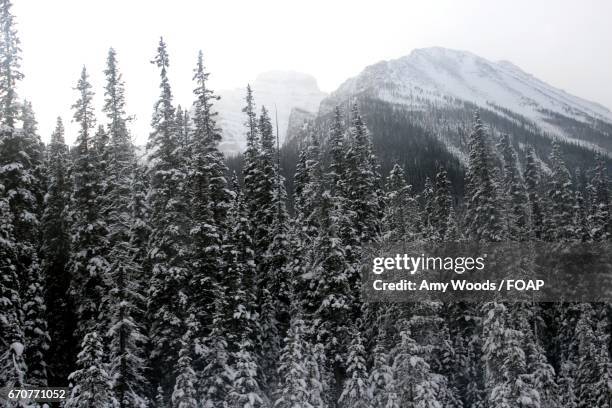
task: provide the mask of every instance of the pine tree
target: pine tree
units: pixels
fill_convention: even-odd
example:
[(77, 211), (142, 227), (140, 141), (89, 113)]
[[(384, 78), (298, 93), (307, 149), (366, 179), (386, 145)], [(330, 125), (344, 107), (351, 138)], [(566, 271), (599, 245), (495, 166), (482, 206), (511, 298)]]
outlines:
[(49, 332), (51, 339), (48, 355), (49, 371), (49, 383), (53, 384), (65, 379), (74, 369), (74, 358), (78, 352), (78, 345), (73, 336), (75, 325), (74, 307), (70, 297), (66, 296), (70, 286), (70, 276), (68, 266), (70, 255), (70, 228), (69, 219), (70, 191), (68, 148), (64, 141), (64, 125), (58, 116), (56, 127), (51, 137), (46, 163), (47, 183), (47, 192), (44, 202), (44, 212), (42, 218), (42, 231), (43, 235), (42, 250), (43, 255), (42, 264), (42, 269), (46, 278), (45, 289), (45, 302), (47, 309)]
[[(246, 104), (242, 111), (247, 117), (245, 122), (246, 132), (246, 150), (244, 154), (244, 164), (243, 168), (244, 188), (245, 203), (247, 203), (249, 212), (249, 218), (253, 219), (258, 207), (257, 194), (259, 175), (259, 167), (260, 139), (255, 104), (253, 94), (250, 85), (247, 85)], [(254, 239), (254, 229), (251, 234)]]
[(336, 231), (337, 224), (337, 216), (334, 206), (334, 201), (327, 191), (320, 198), (321, 204), (318, 213), (320, 228), (319, 235), (314, 243), (311, 280), (312, 302), (313, 308), (310, 312), (315, 324), (314, 330), (318, 341), (326, 347), (326, 355), (333, 372), (334, 382), (331, 386), (333, 395), (340, 397), (340, 380), (344, 374), (345, 349), (349, 336), (348, 321), (354, 301), (350, 285), (349, 278), (353, 272), (352, 267), (346, 260), (344, 249)]
[(443, 240), (446, 238), (448, 225), (448, 219), (452, 206), (451, 187), (447, 175), (447, 171), (444, 169), (440, 169), (440, 171), (436, 174), (433, 201), (433, 211), (432, 218), (430, 221), (437, 237)]
[(82, 349), (78, 356), (77, 365), (79, 368), (68, 377), (72, 385), (69, 396), (63, 405), (67, 408), (84, 408), (94, 406), (104, 408), (115, 408), (119, 406), (112, 392), (112, 382), (111, 378), (105, 369), (103, 361), (104, 351), (99, 335), (95, 331), (85, 335), (82, 345)]
[(72, 239), (72, 247), (70, 263), (71, 281), (70, 291), (78, 317), (77, 338), (83, 338), (85, 334), (97, 330), (104, 332), (104, 328), (99, 327), (99, 320), (103, 318), (101, 308), (102, 300), (107, 290), (108, 256), (108, 229), (99, 200), (103, 197), (102, 176), (98, 171), (97, 153), (91, 133), (94, 126), (94, 109), (92, 103), (93, 95), (86, 70), (84, 67), (76, 87), (80, 97), (73, 106), (75, 110), (74, 118), (80, 128), (75, 149), (73, 168), (73, 191), (71, 201)]
[(115, 286), (110, 290), (106, 303), (112, 311), (110, 318), (110, 327), (107, 334), (110, 339), (110, 373), (113, 379), (113, 389), (121, 408), (142, 408), (147, 406), (146, 395), (147, 382), (144, 375), (145, 362), (144, 349), (146, 342), (142, 326), (137, 319), (143, 315), (142, 306), (145, 302), (139, 282), (140, 268), (134, 261), (134, 251), (129, 242), (117, 242), (111, 251), (109, 258), (113, 260), (109, 270)]
[(468, 235), (474, 240), (481, 240), (485, 242), (495, 242), (502, 239), (502, 222), (497, 203), (497, 188), (493, 173), (493, 165), (483, 126), (478, 113), (476, 113), (473, 131), (470, 135), (469, 146), (468, 169), (466, 175), (466, 215)]
[(190, 350), (191, 346), (191, 335), (189, 328), (181, 340), (181, 348), (179, 353), (176, 382), (172, 396), (172, 408), (197, 408), (196, 391), (195, 387), (197, 382), (196, 375), (192, 367), (191, 362)]
[(224, 321), (227, 326), (226, 335), (230, 352), (236, 352), (243, 334), (248, 338), (256, 339), (254, 348), (258, 348), (258, 337), (261, 332), (259, 327), (256, 282), (256, 272), (252, 240), (250, 234), (251, 229), (244, 198), (234, 174), (234, 196), (228, 216), (229, 223), (232, 227), (227, 236), (224, 250), (226, 269), (223, 278), (225, 285), (225, 297), (227, 305)]
[(234, 357), (235, 361), (235, 375), (233, 379), (232, 389), (229, 395), (230, 406), (237, 408), (256, 408), (269, 406), (265, 403), (265, 398), (257, 381), (257, 366), (247, 341), (244, 339), (239, 346), (239, 350)]
[(385, 233), (384, 237), (391, 242), (398, 240), (407, 241), (415, 238), (420, 231), (420, 215), (418, 210), (416, 201), (412, 195), (411, 188), (406, 182), (403, 170), (398, 164), (395, 164), (390, 173), (387, 179), (387, 191), (385, 199), (385, 215), (383, 219), (383, 224)]
[(540, 182), (539, 173), (535, 156), (535, 152), (532, 146), (527, 147), (525, 169), (523, 177), (525, 181), (525, 185), (529, 207), (531, 237), (537, 239), (542, 239), (543, 225), (543, 213), (541, 199), (538, 192)]
[(23, 353), (25, 342), (22, 325), (23, 314), (19, 290), (16, 264), (17, 260), (16, 247), (12, 233), (12, 223), (9, 205), (5, 193), (4, 186), (0, 183), (0, 311), (0, 387), (23, 387), (26, 383), (26, 366)]
[(396, 382), (393, 370), (389, 362), (389, 352), (386, 348), (383, 335), (384, 329), (380, 326), (373, 352), (373, 366), (369, 377), (370, 389), (370, 394), (372, 398), (372, 408), (400, 408), (395, 399), (396, 393)]
[(351, 111), (352, 121), (350, 129), (350, 145), (346, 155), (347, 164), (346, 196), (351, 210), (354, 214), (353, 224), (360, 244), (367, 244), (378, 241), (380, 233), (379, 219), (378, 215), (380, 211), (376, 188), (377, 181), (371, 159), (372, 154), (368, 131), (355, 103)]
[(291, 322), (280, 357), (280, 363), (278, 369), (278, 374), (281, 384), (279, 392), (279, 396), (274, 405), (283, 408), (312, 408), (311, 399), (312, 392), (310, 388), (313, 384), (313, 380), (318, 381), (318, 379), (310, 379), (311, 373), (307, 364), (312, 363), (313, 356), (311, 348), (306, 337), (305, 328), (305, 324), (299, 311), (295, 310)]
[(125, 86), (119, 69), (115, 50), (111, 48), (108, 53), (106, 68), (104, 72), (106, 79), (103, 111), (107, 117), (108, 123), (105, 132), (109, 140), (106, 152), (107, 179), (108, 221), (110, 232), (111, 245), (129, 240), (129, 230), (131, 222), (130, 205), (132, 179), (135, 168), (135, 157), (134, 148), (127, 126), (129, 119), (125, 111)]
[(365, 360), (366, 354), (361, 335), (357, 328), (357, 324), (351, 329), (351, 335), (352, 339), (348, 351), (346, 364), (347, 370), (346, 369), (347, 378), (344, 384), (343, 390), (338, 401), (338, 406), (345, 408), (367, 408), (371, 407), (371, 399), (369, 377)]
[(528, 226), (527, 199), (523, 182), (521, 179), (517, 164), (516, 152), (512, 146), (509, 134), (503, 134), (498, 146), (502, 157), (503, 165), (503, 171), (501, 187), (504, 195), (504, 210), (506, 217), (506, 232), (509, 239), (517, 241), (527, 240)]
[(169, 60), (165, 42), (160, 38), (156, 56), (152, 62), (160, 69), (160, 96), (154, 107), (152, 122), (153, 130), (149, 137), (148, 148), (150, 152), (150, 160), (147, 174), (149, 181), (148, 206), (150, 210), (149, 223), (152, 227), (148, 248), (148, 262), (151, 268), (151, 279), (148, 295), (148, 318), (151, 323), (150, 340), (153, 347), (151, 355), (151, 367), (158, 376), (164, 390), (168, 393), (174, 382), (173, 374), (171, 367), (180, 349), (180, 339), (185, 330), (185, 314), (190, 301), (188, 297), (188, 285), (191, 276), (186, 257), (190, 226), (187, 205), (183, 196), (186, 185), (186, 172), (182, 162), (177, 135), (175, 110), (172, 104), (172, 93), (167, 74)]
[(334, 107), (334, 116), (329, 131), (328, 141), (330, 152), (330, 162), (327, 174), (328, 182), (332, 196), (342, 196), (342, 183), (346, 181), (345, 178), (346, 165), (345, 160), (345, 148), (344, 125), (342, 119), (343, 114), (342, 113), (339, 106)]
[(598, 154), (596, 158), (596, 164), (590, 184), (592, 193), (590, 198), (592, 210), (589, 216), (589, 221), (591, 228), (591, 234), (594, 241), (604, 241), (609, 240), (612, 235), (612, 219), (610, 205), (610, 198), (609, 187), (610, 183), (608, 178), (606, 165), (603, 156)]
[(204, 69), (202, 53), (200, 51), (194, 77), (196, 84), (194, 92), (196, 99), (194, 106), (194, 126), (193, 133), (190, 137), (192, 141), (188, 183), (192, 226), (190, 232), (190, 255), (195, 270), (190, 285), (192, 293), (191, 311), (202, 324), (202, 328), (209, 327), (214, 305), (210, 300), (223, 295), (225, 289), (221, 281), (222, 259), (221, 253), (222, 237), (229, 204), (229, 194), (224, 176), (225, 167), (216, 145), (221, 137), (215, 121), (216, 113), (213, 109), (213, 101), (218, 99), (207, 86), (208, 73)]
[(20, 70), (21, 66), (21, 54), (20, 41), (15, 26), (14, 17), (11, 12), (12, 4), (12, 0), (2, 0), (0, 3), (0, 106), (0, 123), (9, 128), (13, 128), (17, 119), (18, 113), (16, 86), (17, 82), (24, 77)]
[(550, 158), (552, 175), (551, 173), (548, 190), (548, 197), (550, 201), (549, 213), (547, 215), (546, 226), (549, 240), (560, 242), (575, 239), (573, 218), (574, 198), (573, 187), (570, 175), (562, 156), (560, 144), (555, 140)]
[(413, 338), (410, 330), (406, 323), (404, 323), (400, 333), (400, 340), (394, 351), (393, 369), (395, 378), (397, 382), (398, 398), (399, 406), (404, 407), (435, 408), (439, 408), (442, 406), (437, 398), (438, 384), (433, 379), (430, 367), (422, 356), (427, 353), (428, 349), (418, 345)]

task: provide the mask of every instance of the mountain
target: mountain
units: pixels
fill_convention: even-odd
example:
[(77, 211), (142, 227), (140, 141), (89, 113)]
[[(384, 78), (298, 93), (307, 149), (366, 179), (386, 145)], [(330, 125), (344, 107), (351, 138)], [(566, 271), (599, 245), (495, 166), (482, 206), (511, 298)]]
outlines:
[[(275, 109), (277, 109), (278, 116), (279, 138), (283, 143), (289, 124), (290, 113), (295, 109), (303, 114), (315, 114), (318, 110), (321, 100), (328, 95), (320, 90), (314, 77), (303, 73), (282, 71), (270, 71), (259, 75), (251, 85), (259, 112), (263, 104), (268, 110), (274, 122), (275, 119)], [(224, 153), (235, 154), (243, 151), (246, 146), (243, 108), (245, 104), (246, 84), (244, 88), (220, 91), (218, 93), (221, 97), (216, 106), (219, 113), (219, 124), (223, 131), (223, 138), (220, 148)]]
[(410, 55), (393, 60), (380, 62), (366, 68), (357, 76), (346, 81), (322, 105), (322, 111), (328, 111), (334, 105), (352, 97), (369, 97), (401, 106), (412, 111), (429, 111), (433, 109), (461, 107), (466, 102), (491, 111), (510, 120), (524, 122), (550, 137), (561, 137), (569, 142), (596, 149), (612, 151), (612, 112), (599, 104), (571, 95), (544, 82), (527, 73), (508, 61), (493, 62), (469, 52), (433, 47), (414, 50)]

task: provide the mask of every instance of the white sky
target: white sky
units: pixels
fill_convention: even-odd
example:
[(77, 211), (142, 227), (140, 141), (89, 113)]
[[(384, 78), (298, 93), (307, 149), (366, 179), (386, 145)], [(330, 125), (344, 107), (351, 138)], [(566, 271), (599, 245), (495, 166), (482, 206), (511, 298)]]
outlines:
[(73, 90), (83, 64), (87, 65), (96, 93), (96, 103), (102, 104), (103, 71), (108, 47), (117, 49), (120, 66), (127, 84), (128, 111), (137, 117), (132, 126), (136, 143), (146, 142), (153, 103), (158, 94), (158, 71), (149, 62), (154, 55), (159, 37), (163, 35), (168, 43), (171, 63), (170, 74), (176, 103), (189, 105), (193, 99), (191, 78), (197, 51), (203, 49), (213, 89), (243, 87), (259, 73), (269, 70), (293, 70), (308, 73), (316, 77), (322, 90), (331, 92), (346, 79), (379, 60), (398, 58), (416, 48), (435, 46), (467, 50), (492, 60), (506, 59), (539, 78), (578, 96), (612, 107), (612, 1), (606, 0), (517, 0), (513, 1), (467, 0), (369, 0), (256, 0), (13, 0), (23, 51), (23, 71), (26, 76), (19, 95), (32, 100), (38, 119), (41, 135), (46, 142), (59, 114), (68, 126), (67, 141), (73, 142), (75, 134), (70, 107), (76, 98)]

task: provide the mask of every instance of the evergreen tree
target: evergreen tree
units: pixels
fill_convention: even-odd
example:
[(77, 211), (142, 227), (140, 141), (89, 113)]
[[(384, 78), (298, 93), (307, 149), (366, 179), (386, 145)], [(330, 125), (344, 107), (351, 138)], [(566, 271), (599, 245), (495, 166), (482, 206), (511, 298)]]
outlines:
[(527, 239), (528, 222), (527, 203), (527, 199), (523, 182), (521, 179), (517, 164), (516, 152), (512, 146), (509, 134), (503, 134), (498, 146), (501, 154), (503, 163), (502, 188), (504, 200), (504, 212), (506, 216), (505, 228), (509, 239), (521, 241)]
[(21, 71), (21, 55), (20, 41), (15, 26), (14, 17), (11, 11), (12, 5), (12, 0), (2, 0), (0, 3), (0, 105), (0, 123), (9, 128), (14, 128), (16, 120), (18, 119), (18, 109), (16, 87), (17, 82), (23, 78)]
[(591, 202), (591, 212), (589, 216), (589, 221), (591, 228), (591, 234), (594, 241), (604, 241), (609, 240), (612, 236), (612, 219), (610, 207), (610, 196), (609, 189), (610, 183), (607, 174), (607, 168), (603, 156), (598, 154), (596, 158), (596, 164), (590, 184), (592, 193)]
[(344, 376), (345, 346), (348, 342), (349, 330), (347, 326), (352, 306), (354, 302), (350, 286), (349, 277), (353, 273), (351, 265), (347, 262), (343, 248), (336, 232), (337, 218), (333, 198), (326, 191), (321, 198), (321, 206), (318, 213), (320, 228), (319, 235), (314, 244), (312, 267), (311, 289), (313, 293), (313, 303), (312, 317), (315, 325), (314, 330), (317, 336), (317, 341), (324, 345), (326, 349), (326, 355), (333, 372), (334, 381), (331, 385), (333, 395), (339, 398), (341, 382)]
[(109, 263), (107, 258), (108, 252), (108, 228), (103, 213), (104, 209), (100, 208), (100, 200), (102, 191), (101, 178), (97, 168), (98, 164), (93, 139), (91, 132), (94, 126), (94, 109), (92, 103), (93, 95), (86, 71), (84, 67), (76, 87), (80, 97), (73, 106), (75, 110), (74, 119), (79, 125), (79, 133), (75, 150), (73, 166), (73, 189), (71, 201), (72, 237), (72, 247), (70, 263), (71, 279), (70, 291), (78, 318), (77, 337), (82, 339), (86, 333), (106, 330), (98, 325), (103, 317), (101, 308), (102, 300), (107, 290), (107, 284)]
[(345, 408), (367, 408), (371, 407), (371, 399), (369, 377), (365, 360), (366, 354), (361, 335), (355, 325), (351, 331), (351, 335), (352, 339), (349, 347), (346, 365), (347, 378), (344, 384), (343, 390), (338, 401), (338, 406)]
[(417, 206), (416, 200), (412, 197), (411, 188), (406, 182), (403, 170), (398, 164), (395, 164), (390, 173), (387, 179), (387, 193), (385, 199), (385, 214), (383, 222), (385, 233), (384, 238), (390, 241), (401, 240), (406, 241), (415, 238), (420, 231), (420, 215)]
[(181, 348), (179, 354), (176, 382), (172, 396), (172, 404), (173, 408), (197, 408), (196, 392), (195, 388), (196, 384), (196, 375), (192, 367), (190, 353), (191, 337), (190, 328), (188, 330), (181, 340)]
[(350, 145), (346, 155), (347, 168), (345, 193), (351, 210), (354, 215), (353, 223), (360, 245), (376, 242), (380, 234), (380, 228), (378, 215), (380, 211), (376, 188), (377, 181), (371, 159), (372, 154), (368, 131), (355, 103), (351, 111), (352, 121), (350, 129)]
[(433, 212), (430, 222), (437, 238), (444, 240), (446, 238), (448, 225), (448, 220), (452, 206), (452, 202), (450, 186), (450, 182), (447, 176), (447, 172), (445, 169), (441, 169), (436, 175), (433, 199)]
[(233, 379), (233, 383), (231, 391), (229, 395), (230, 406), (237, 408), (255, 408), (266, 407), (268, 405), (257, 381), (257, 365), (251, 352), (248, 341), (242, 341), (239, 347), (239, 350), (234, 357), (235, 361), (235, 374)]
[(113, 389), (121, 408), (142, 408), (147, 406), (146, 395), (147, 382), (144, 376), (145, 361), (144, 350), (146, 339), (143, 333), (143, 328), (137, 319), (144, 314), (141, 308), (144, 303), (144, 299), (138, 278), (140, 274), (139, 266), (134, 262), (134, 251), (129, 242), (118, 242), (111, 251), (109, 258), (113, 260), (109, 270), (115, 286), (109, 291), (107, 303), (112, 311), (108, 336), (110, 340), (110, 373), (113, 379)]
[(70, 297), (66, 296), (70, 286), (70, 276), (68, 266), (70, 255), (70, 233), (69, 214), (70, 196), (71, 192), (69, 174), (68, 148), (64, 141), (64, 125), (58, 116), (56, 128), (51, 136), (46, 163), (47, 183), (47, 192), (44, 202), (44, 212), (42, 218), (42, 231), (43, 235), (42, 250), (43, 255), (42, 268), (46, 279), (45, 286), (45, 302), (47, 309), (49, 332), (51, 339), (48, 355), (49, 371), (49, 383), (54, 384), (65, 379), (74, 369), (74, 359), (78, 351), (78, 345), (73, 336), (75, 325), (74, 307)]
[(396, 394), (396, 383), (393, 370), (389, 362), (389, 353), (386, 347), (382, 334), (384, 329), (378, 327), (379, 332), (373, 352), (373, 366), (370, 374), (369, 381), (371, 387), (370, 392), (372, 399), (372, 408), (400, 408), (395, 398)]
[(493, 166), (483, 126), (478, 111), (475, 115), (474, 127), (469, 140), (469, 148), (468, 167), (466, 175), (466, 219), (468, 223), (467, 228), (469, 237), (474, 240), (481, 240), (487, 242), (494, 242), (502, 239), (502, 222), (497, 203), (497, 188), (493, 174)]
[(286, 336), (284, 346), (280, 356), (280, 363), (278, 369), (278, 373), (281, 384), (279, 392), (279, 396), (274, 405), (283, 408), (312, 408), (311, 399), (312, 392), (310, 388), (317, 379), (310, 379), (311, 373), (307, 364), (312, 363), (313, 356), (311, 348), (306, 337), (304, 324), (300, 311), (294, 310), (294, 314), (291, 320), (291, 324)]
[(408, 326), (404, 321), (400, 334), (400, 340), (394, 351), (393, 369), (395, 378), (397, 382), (398, 398), (399, 406), (404, 407), (435, 408), (439, 408), (442, 406), (437, 398), (438, 386), (432, 375), (430, 367), (422, 356), (429, 350), (425, 347), (419, 346), (413, 338)]
[(549, 240), (560, 242), (574, 239), (574, 221), (573, 217), (574, 211), (574, 198), (573, 187), (570, 175), (562, 156), (560, 144), (555, 140), (550, 158), (552, 175), (551, 173), (548, 190), (548, 196), (550, 203), (549, 213), (547, 215), (546, 226)]
[(523, 177), (525, 181), (525, 185), (529, 208), (531, 237), (537, 239), (542, 239), (543, 225), (543, 213), (541, 199), (538, 192), (540, 181), (539, 172), (533, 147), (529, 146), (527, 149), (526, 156), (525, 169)]
[(5, 193), (4, 186), (0, 183), (0, 322), (0, 387), (23, 387), (26, 383), (26, 366), (23, 353), (25, 344), (22, 324), (23, 314), (19, 289), (16, 265), (17, 261), (16, 246), (12, 232), (12, 223), (9, 205)]
[(72, 385), (69, 396), (63, 405), (67, 408), (84, 408), (94, 406), (104, 408), (115, 408), (119, 406), (112, 392), (112, 381), (110, 376), (105, 369), (103, 361), (104, 351), (99, 335), (95, 331), (85, 335), (82, 345), (82, 349), (78, 356), (77, 365), (78, 369), (69, 375), (69, 379)]
[(152, 228), (148, 245), (148, 262), (151, 268), (151, 280), (148, 293), (148, 318), (151, 323), (150, 340), (153, 347), (151, 354), (151, 368), (158, 376), (164, 390), (167, 394), (174, 383), (174, 374), (171, 368), (180, 349), (180, 338), (185, 332), (185, 318), (187, 308), (191, 303), (188, 297), (188, 284), (191, 279), (186, 250), (189, 240), (188, 232), (190, 228), (187, 205), (183, 197), (187, 176), (180, 153), (175, 112), (172, 102), (172, 93), (167, 74), (169, 60), (165, 42), (160, 38), (156, 56), (152, 62), (160, 69), (160, 96), (154, 107), (152, 122), (153, 130), (149, 137), (148, 148), (150, 152), (150, 162), (147, 173), (149, 181), (148, 205), (150, 213), (149, 222)]
[[(247, 203), (249, 212), (249, 218), (254, 220), (254, 215), (258, 209), (257, 193), (259, 176), (259, 167), (260, 139), (255, 105), (253, 93), (249, 84), (247, 87), (246, 104), (242, 111), (247, 117), (245, 122), (246, 132), (246, 150), (244, 154), (243, 176), (244, 180), (244, 189), (245, 203)], [(255, 240), (254, 231), (251, 234)]]

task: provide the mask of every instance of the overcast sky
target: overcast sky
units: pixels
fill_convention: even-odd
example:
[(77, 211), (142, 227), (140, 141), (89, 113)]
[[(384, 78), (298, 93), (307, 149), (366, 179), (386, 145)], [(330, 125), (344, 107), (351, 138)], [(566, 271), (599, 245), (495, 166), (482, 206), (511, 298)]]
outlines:
[[(58, 114), (68, 123), (72, 120), (71, 106), (76, 97), (73, 90), (84, 63), (90, 72), (98, 105), (102, 103), (103, 70), (108, 47), (115, 47), (127, 87), (128, 111), (136, 116), (133, 131), (137, 144), (146, 142), (153, 103), (158, 93), (158, 71), (149, 62), (153, 57), (160, 34), (167, 40), (170, 54), (170, 75), (176, 102), (187, 106), (193, 100), (191, 77), (198, 49), (203, 49), (212, 85), (216, 89), (243, 87), (259, 73), (270, 70), (294, 70), (315, 75), (322, 90), (331, 92), (346, 79), (357, 74), (366, 66), (384, 59), (392, 59), (408, 54), (412, 49), (435, 46), (467, 50), (491, 60), (509, 60), (531, 74), (561, 89), (612, 108), (612, 1), (518, 0), (511, 1), (469, 0), (428, 1), (354, 0), (252, 1), (218, 0), (13, 0), (23, 51), (23, 71), (26, 76), (19, 95), (32, 101), (39, 121), (41, 137), (47, 141)], [(75, 139), (75, 128), (67, 123), (69, 143)]]

